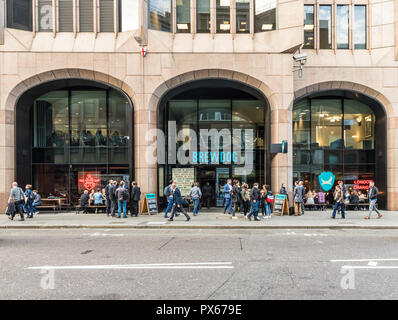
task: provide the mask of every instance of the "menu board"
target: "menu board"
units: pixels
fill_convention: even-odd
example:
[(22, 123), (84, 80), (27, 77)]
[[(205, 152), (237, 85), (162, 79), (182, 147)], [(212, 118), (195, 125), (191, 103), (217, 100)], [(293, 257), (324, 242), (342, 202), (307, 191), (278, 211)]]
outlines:
[(289, 210), (287, 201), (287, 197), (286, 195), (278, 194), (275, 196), (273, 212), (276, 213), (280, 213), (278, 214), (282, 215), (285, 213), (289, 214)]
[(177, 186), (180, 190), (182, 196), (187, 196), (193, 185), (195, 180), (195, 168), (172, 168), (172, 179), (176, 181), (177, 185)]
[(149, 214), (158, 213), (157, 202), (156, 198), (156, 194), (146, 194), (145, 196), (147, 204), (147, 209)]

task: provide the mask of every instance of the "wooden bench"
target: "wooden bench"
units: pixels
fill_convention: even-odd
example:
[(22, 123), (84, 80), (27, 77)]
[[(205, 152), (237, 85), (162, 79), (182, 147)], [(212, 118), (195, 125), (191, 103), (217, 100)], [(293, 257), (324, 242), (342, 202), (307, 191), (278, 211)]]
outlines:
[(318, 208), (322, 211), (324, 211), (328, 205), (329, 204), (324, 203), (322, 204), (318, 203), (316, 204), (304, 204), (304, 207), (307, 208)]
[(76, 207), (75, 205), (76, 213), (77, 214), (78, 214), (80, 210), (81, 211), (85, 209), (95, 209), (94, 213), (96, 214), (98, 213), (98, 209), (106, 209), (106, 205), (90, 205), (86, 207), (83, 207), (79, 205), (77, 205)]
[(51, 209), (55, 212), (53, 213), (57, 213), (58, 209), (58, 206), (56, 205), (42, 205), (34, 207), (39, 211), (45, 209)]

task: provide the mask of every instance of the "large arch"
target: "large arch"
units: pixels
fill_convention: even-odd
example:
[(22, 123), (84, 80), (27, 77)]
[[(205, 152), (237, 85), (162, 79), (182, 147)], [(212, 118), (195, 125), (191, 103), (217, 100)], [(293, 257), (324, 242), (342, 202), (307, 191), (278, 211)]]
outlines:
[[(388, 164), (389, 160), (389, 153), (392, 151), (387, 148), (388, 143), (389, 121), (388, 115), (393, 115), (392, 105), (382, 93), (363, 85), (356, 83), (344, 81), (328, 81), (310, 85), (295, 91), (294, 100), (289, 107), (289, 111), (292, 112), (295, 104), (306, 100), (331, 98), (334, 99), (349, 99), (358, 101), (368, 106), (372, 111), (375, 117), (374, 133), (376, 144), (374, 147), (375, 157), (374, 161), (375, 165), (374, 173), (376, 182), (382, 190), (380, 205), (384, 208), (393, 209), (391, 202), (392, 197), (390, 192), (391, 174), (391, 169)], [(342, 163), (344, 168), (346, 164), (344, 159)], [(343, 115), (344, 113), (344, 102), (343, 104)], [(345, 145), (342, 150), (346, 150)]]
[[(28, 130), (21, 130), (21, 123), (28, 120), (30, 109), (35, 99), (45, 93), (56, 90), (69, 90), (72, 88), (84, 87), (92, 90), (96, 89), (118, 93), (126, 102), (126, 112), (129, 140), (126, 145), (128, 145), (127, 153), (128, 161), (128, 172), (130, 179), (134, 177), (135, 173), (134, 162), (134, 106), (135, 94), (131, 87), (120, 80), (102, 73), (88, 70), (78, 69), (64, 69), (60, 70), (55, 70), (42, 73), (25, 80), (16, 86), (10, 93), (7, 99), (7, 109), (11, 110), (13, 114), (12, 125), (14, 128), (14, 158), (13, 169), (14, 175), (13, 179), (17, 179), (20, 184), (31, 183), (32, 169), (24, 171), (23, 157), (30, 157), (32, 160), (32, 154), (26, 155), (26, 146), (21, 148), (21, 141), (25, 141), (25, 144), (31, 141)], [(108, 96), (106, 103), (108, 107)]]

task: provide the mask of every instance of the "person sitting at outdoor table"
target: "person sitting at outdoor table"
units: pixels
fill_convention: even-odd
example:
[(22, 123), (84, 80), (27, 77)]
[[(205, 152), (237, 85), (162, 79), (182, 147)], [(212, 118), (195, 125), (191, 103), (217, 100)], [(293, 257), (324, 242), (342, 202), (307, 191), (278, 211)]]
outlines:
[(352, 194), (350, 196), (350, 204), (354, 205), (354, 210), (358, 210), (359, 208), (359, 200), (358, 193), (355, 189)]
[(80, 201), (80, 205), (82, 209), (83, 207), (83, 213), (88, 213), (88, 209), (90, 197), (88, 190), (84, 190), (84, 192), (81, 196)]
[[(102, 194), (100, 189), (97, 189), (97, 191), (94, 195), (94, 205), (97, 206), (103, 206), (104, 195)], [(104, 209), (101, 210), (104, 211), (105, 207)]]
[(34, 214), (38, 214), (40, 212), (35, 208), (38, 206), (42, 205), (41, 197), (40, 194), (38, 194), (37, 190), (33, 190), (34, 198), (32, 206), (33, 212)]
[(359, 198), (359, 202), (363, 203), (366, 202), (367, 197), (366, 196), (365, 194), (360, 191), (359, 192), (358, 196)]
[(315, 203), (314, 200), (314, 196), (311, 190), (309, 190), (306, 195), (306, 205), (310, 206), (311, 209)]
[(92, 189), (89, 195), (89, 205), (94, 205), (94, 197), (95, 191), (96, 190)]

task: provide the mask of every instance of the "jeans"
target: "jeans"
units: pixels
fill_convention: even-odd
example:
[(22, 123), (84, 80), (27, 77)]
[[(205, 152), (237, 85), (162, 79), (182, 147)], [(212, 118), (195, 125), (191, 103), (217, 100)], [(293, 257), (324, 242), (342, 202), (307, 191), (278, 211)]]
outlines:
[(265, 204), (266, 216), (271, 216), (271, 207), (269, 203), (267, 203)]
[(232, 209), (232, 200), (230, 196), (229, 198), (225, 198), (224, 210), (224, 214), (226, 211), (228, 207), (228, 213), (231, 213)]
[(33, 213), (36, 213), (37, 211), (36, 206), (40, 206), (42, 204), (40, 203), (33, 203), (32, 205), (32, 209)]
[(377, 211), (375, 212), (379, 215), (381, 214), (376, 205), (377, 200), (371, 200), (369, 206), (369, 217), (370, 217), (373, 211)]
[(257, 200), (256, 202), (252, 201), (251, 202), (251, 207), (250, 212), (247, 216), (247, 217), (251, 217), (254, 213), (254, 218), (257, 219), (258, 219), (259, 202)]
[(333, 209), (332, 217), (335, 218), (337, 210), (341, 210), (342, 219), (343, 218), (345, 218), (344, 203), (336, 202), (334, 206), (334, 211)]
[(198, 213), (199, 209), (200, 199), (198, 198), (194, 199), (193, 200), (194, 207), (193, 211), (193, 214), (196, 216)]
[(27, 200), (25, 205), (24, 208), (28, 216), (32, 217), (34, 212), (32, 207), (33, 201), (31, 200)]
[(124, 217), (127, 217), (127, 201), (125, 200), (121, 201), (118, 201), (118, 215), (119, 219), (121, 216), (121, 212), (123, 206), (123, 213)]
[(173, 206), (173, 198), (174, 197), (170, 196), (168, 198), (168, 205), (165, 212), (165, 217), (167, 217), (168, 212), (170, 212)]

